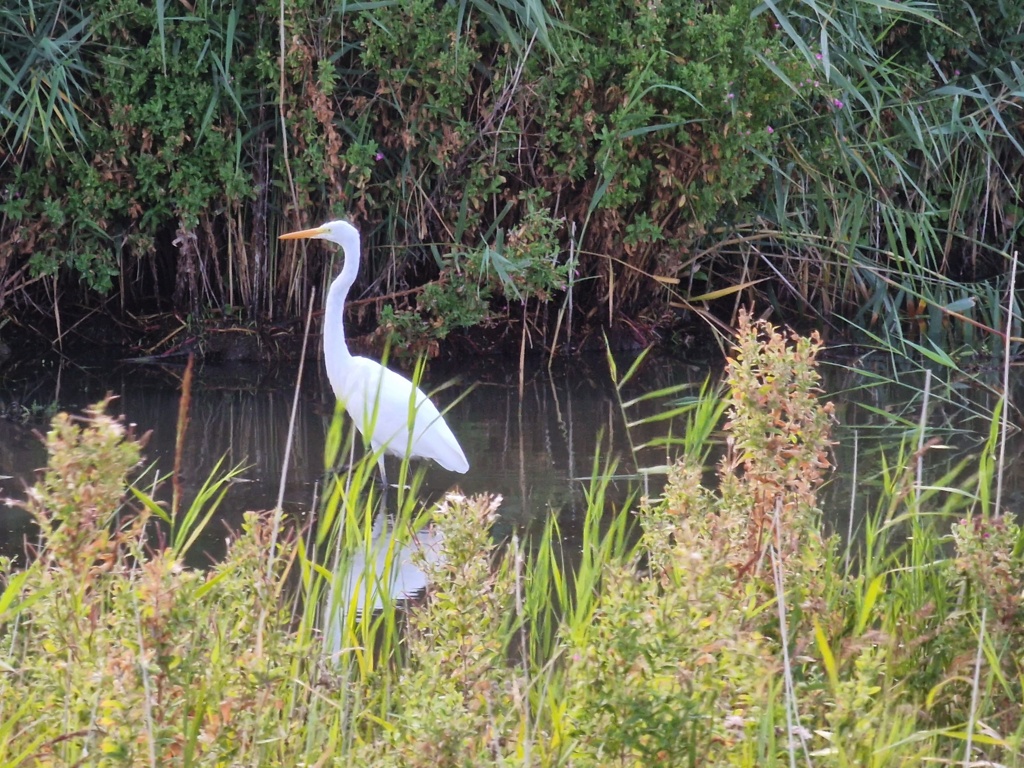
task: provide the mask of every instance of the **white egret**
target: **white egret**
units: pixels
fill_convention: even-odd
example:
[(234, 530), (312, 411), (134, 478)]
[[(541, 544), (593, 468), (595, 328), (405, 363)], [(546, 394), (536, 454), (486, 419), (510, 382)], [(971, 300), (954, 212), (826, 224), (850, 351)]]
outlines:
[[(351, 224), (339, 219), (314, 228), (281, 235), (279, 240), (307, 239), (324, 239), (342, 247), (344, 255), (343, 267), (330, 286), (325, 305), (323, 348), (328, 377), (336, 396), (373, 449), (402, 457), (432, 459), (449, 471), (465, 473), (470, 466), (457, 440), (437, 409), (424, 393), (406, 378), (373, 360), (350, 354), (344, 335), (343, 314), (347, 295), (357, 276), (361, 251), (359, 231)], [(381, 478), (386, 488), (383, 452), (379, 459)]]

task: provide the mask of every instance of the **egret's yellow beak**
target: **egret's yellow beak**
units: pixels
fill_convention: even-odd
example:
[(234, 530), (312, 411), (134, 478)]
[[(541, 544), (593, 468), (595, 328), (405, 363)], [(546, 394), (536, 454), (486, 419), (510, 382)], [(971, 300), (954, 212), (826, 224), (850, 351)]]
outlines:
[(284, 234), (279, 236), (279, 240), (291, 240), (312, 238), (327, 232), (327, 227), (323, 226)]

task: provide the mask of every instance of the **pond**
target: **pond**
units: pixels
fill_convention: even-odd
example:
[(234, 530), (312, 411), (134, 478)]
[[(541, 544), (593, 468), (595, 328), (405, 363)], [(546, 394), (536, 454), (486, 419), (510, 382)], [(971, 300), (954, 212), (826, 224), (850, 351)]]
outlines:
[[(505, 539), (511, 532), (538, 533), (553, 514), (567, 543), (578, 537), (585, 507), (584, 490), (592, 475), (595, 457), (618, 459), (612, 491), (613, 502), (623, 503), (643, 481), (629, 447), (683, 426), (662, 422), (628, 430), (604, 355), (565, 361), (529, 360), (521, 373), (518, 362), (487, 359), (457, 366), (434, 361), (428, 366), (424, 389), (450, 384), (434, 397), (440, 407), (456, 402), (446, 417), (471, 463), (467, 475), (452, 474), (435, 465), (427, 469), (423, 493), (435, 499), (453, 486), (468, 494), (497, 493), (503, 497), (494, 538)], [(187, 503), (223, 456), (226, 466), (245, 465), (240, 480), (234, 483), (191, 560), (197, 566), (217, 558), (245, 511), (272, 509), (278, 497), (295, 386), (295, 367), (196, 364), (181, 477)], [(0, 402), (8, 413), (49, 408), (77, 412), (111, 392), (118, 397), (113, 409), (141, 432), (151, 432), (143, 455), (164, 476), (173, 466), (183, 362), (155, 365), (96, 358), (74, 362), (51, 360), (9, 367), (0, 380)], [(836, 400), (840, 426), (835, 456), (838, 468), (825, 494), (826, 524), (845, 533), (873, 504), (864, 481), (880, 448), (892, 448), (917, 422), (925, 380), (919, 372), (897, 376), (888, 371), (872, 373), (863, 360), (823, 366), (826, 390)], [(285, 512), (301, 520), (307, 519), (324, 482), (323, 450), (335, 400), (320, 361), (311, 358), (302, 381), (284, 497)], [(954, 383), (934, 387), (929, 408), (930, 435), (943, 440), (943, 450), (930, 453), (932, 477), (975, 448), (988, 427), (983, 416), (994, 408), (995, 393)], [(21, 497), (35, 470), (45, 465), (45, 452), (36, 431), (45, 431), (47, 418), (37, 417), (31, 427), (0, 419), (0, 497)], [(673, 385), (688, 384), (695, 394), (704, 380), (721, 372), (720, 363), (691, 363), (664, 356), (650, 358), (623, 395), (627, 398)], [(0, 553), (22, 558), (35, 533), (28, 513), (15, 505), (0, 506)], [(638, 459), (646, 468), (666, 463), (666, 450), (646, 449)], [(629, 414), (633, 419), (657, 412), (665, 403), (654, 401)], [(1006, 496), (1015, 507), (1020, 473), (1011, 473)], [(858, 427), (859, 466), (849, 431)], [(656, 493), (663, 476), (654, 473), (648, 491)], [(633, 359), (623, 355), (618, 366), (622, 372)]]
[[(604, 355), (569, 361), (528, 360), (520, 377), (518, 361), (484, 360), (472, 365), (429, 364), (423, 389), (450, 384), (433, 397), (440, 407), (456, 402), (446, 417), (470, 461), (470, 472), (459, 476), (432, 464), (426, 472), (424, 492), (432, 498), (455, 486), (464, 493), (498, 493), (504, 497), (495, 536), (541, 530), (548, 515), (557, 515), (563, 535), (572, 539), (584, 509), (583, 490), (592, 475), (595, 456), (618, 459), (614, 489), (625, 500), (637, 475), (626, 425)], [(242, 463), (246, 468), (230, 489), (195, 558), (216, 558), (245, 511), (271, 509), (278, 497), (296, 378), (294, 367), (196, 364), (180, 479), (187, 502), (223, 456), (227, 467)], [(76, 413), (110, 393), (118, 396), (112, 408), (141, 433), (150, 431), (144, 458), (165, 476), (173, 469), (181, 382), (185, 363), (154, 365), (95, 359), (88, 361), (23, 365), (8, 370), (0, 382), (0, 401), (8, 413), (57, 409)], [(314, 359), (307, 365), (301, 387), (283, 505), (288, 514), (305, 518), (322, 488), (324, 442), (335, 400), (321, 363)], [(45, 451), (37, 433), (45, 430), (49, 418), (40, 415), (28, 426), (0, 419), (0, 497), (21, 497), (35, 470), (45, 465)], [(623, 392), (628, 397), (674, 384), (690, 383), (695, 392), (716, 367), (662, 358), (645, 363), (640, 385)], [(35, 534), (27, 512), (9, 505), (0, 509), (0, 554), (20, 556)], [(664, 431), (663, 424), (635, 430), (632, 439), (640, 442)], [(651, 449), (640, 455), (645, 464), (665, 464), (665, 452)], [(629, 414), (634, 418), (656, 411), (657, 402)], [(620, 371), (632, 361), (621, 359)]]

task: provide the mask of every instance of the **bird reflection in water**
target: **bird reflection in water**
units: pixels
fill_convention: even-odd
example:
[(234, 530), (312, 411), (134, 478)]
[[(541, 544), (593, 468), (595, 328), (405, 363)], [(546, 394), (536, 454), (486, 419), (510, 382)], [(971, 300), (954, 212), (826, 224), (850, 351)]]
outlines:
[(326, 599), (323, 625), (326, 654), (333, 659), (345, 648), (346, 621), (361, 619), (367, 611), (374, 613), (389, 605), (414, 598), (426, 589), (429, 582), (422, 566), (440, 562), (441, 533), (430, 525), (413, 532), (407, 522), (396, 523), (388, 512), (379, 512), (374, 519), (369, 539), (358, 543), (336, 559), (336, 565)]

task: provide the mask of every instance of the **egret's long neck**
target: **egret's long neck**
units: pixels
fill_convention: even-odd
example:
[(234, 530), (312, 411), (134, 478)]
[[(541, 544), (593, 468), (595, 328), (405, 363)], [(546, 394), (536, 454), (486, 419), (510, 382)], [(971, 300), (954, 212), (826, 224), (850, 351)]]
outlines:
[(349, 242), (342, 243), (344, 255), (344, 263), (341, 271), (331, 284), (326, 300), (323, 337), (325, 362), (330, 375), (339, 370), (351, 357), (345, 338), (343, 313), (345, 302), (350, 289), (358, 274), (360, 252), (358, 235), (354, 235)]

